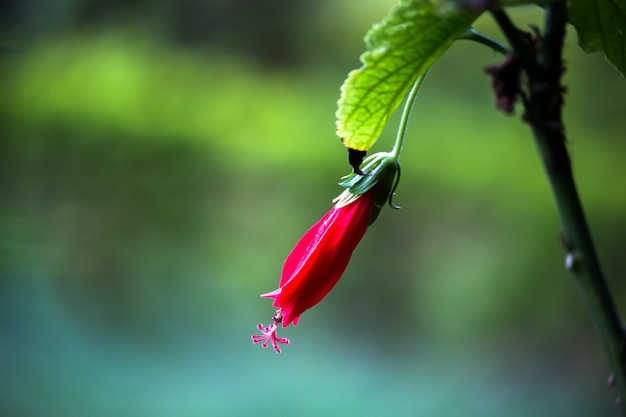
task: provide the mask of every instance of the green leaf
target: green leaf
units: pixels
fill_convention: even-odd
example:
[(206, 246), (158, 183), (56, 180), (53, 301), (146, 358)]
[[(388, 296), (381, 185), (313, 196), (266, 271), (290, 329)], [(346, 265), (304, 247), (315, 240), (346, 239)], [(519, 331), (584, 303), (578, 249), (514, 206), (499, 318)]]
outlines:
[(575, 27), (578, 34), (579, 44), (586, 53), (604, 52), (608, 60), (620, 71), (622, 75), (626, 77), (626, 1), (622, 0), (572, 0), (570, 8), (570, 23)]
[(464, 12), (456, 10), (449, 10), (440, 15), (435, 4), (426, 0), (402, 0), (398, 6), (394, 7), (383, 21), (374, 25), (364, 39), (368, 50), (361, 55), (362, 67), (350, 73), (341, 88), (341, 93), (336, 114), (337, 122), (337, 133), (347, 148), (363, 151), (367, 150), (375, 143), (392, 113), (396, 110), (418, 77), (423, 77), (431, 66), (471, 24), (478, 16), (479, 12)]

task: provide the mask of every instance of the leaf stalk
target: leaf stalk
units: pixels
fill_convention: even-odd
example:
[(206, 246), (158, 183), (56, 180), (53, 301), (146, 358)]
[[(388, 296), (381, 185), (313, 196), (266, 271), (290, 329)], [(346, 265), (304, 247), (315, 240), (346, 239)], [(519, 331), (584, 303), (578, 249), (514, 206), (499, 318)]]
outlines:
[(511, 51), (507, 46), (496, 40), (481, 33), (476, 31), (472, 26), (458, 39), (469, 40), (484, 45), (501, 54), (506, 56)]

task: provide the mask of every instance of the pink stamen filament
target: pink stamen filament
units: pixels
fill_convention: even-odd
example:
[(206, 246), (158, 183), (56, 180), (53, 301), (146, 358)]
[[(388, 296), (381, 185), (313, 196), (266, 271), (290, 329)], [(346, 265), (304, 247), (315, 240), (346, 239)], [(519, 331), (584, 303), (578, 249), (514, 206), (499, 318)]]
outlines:
[(268, 326), (264, 327), (262, 323), (258, 324), (257, 328), (261, 331), (261, 335), (251, 335), (253, 344), (262, 343), (261, 346), (266, 349), (270, 340), (273, 348), (277, 354), (281, 354), (281, 350), (278, 344), (283, 344), (287, 345), (290, 344), (290, 340), (286, 338), (277, 337), (276, 333), (278, 325), (282, 319), (282, 315), (279, 309), (273, 318), (274, 321), (275, 322)]

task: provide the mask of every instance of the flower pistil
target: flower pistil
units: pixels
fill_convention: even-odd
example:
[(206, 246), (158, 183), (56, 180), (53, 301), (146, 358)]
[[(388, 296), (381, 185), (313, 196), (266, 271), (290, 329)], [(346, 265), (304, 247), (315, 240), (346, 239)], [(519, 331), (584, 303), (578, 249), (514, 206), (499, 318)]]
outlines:
[(271, 341), (273, 349), (275, 350), (277, 354), (281, 354), (281, 350), (278, 343), (287, 345), (290, 344), (290, 340), (286, 338), (277, 337), (276, 333), (278, 325), (282, 320), (282, 310), (278, 309), (272, 318), (273, 322), (270, 326), (265, 326), (261, 323), (256, 327), (261, 331), (261, 335), (251, 335), (253, 344), (262, 343), (262, 348), (267, 348), (269, 342)]

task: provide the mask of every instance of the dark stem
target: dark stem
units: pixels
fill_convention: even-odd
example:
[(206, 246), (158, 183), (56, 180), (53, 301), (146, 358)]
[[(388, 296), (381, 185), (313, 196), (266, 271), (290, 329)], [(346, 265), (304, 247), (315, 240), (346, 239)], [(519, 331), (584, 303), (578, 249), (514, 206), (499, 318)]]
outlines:
[(528, 77), (528, 97), (524, 102), (525, 110), (524, 119), (531, 127), (540, 156), (550, 183), (557, 206), (563, 230), (563, 242), (567, 250), (566, 265), (575, 276), (585, 299), (589, 313), (600, 338), (619, 393), (618, 400), (626, 400), (626, 338), (620, 317), (601, 269), (573, 176), (570, 159), (566, 147), (567, 142), (561, 116), (564, 90), (560, 83), (563, 72), (562, 52), (567, 20), (567, 5), (565, 1), (557, 0), (546, 5), (545, 32), (535, 55), (527, 42), (501, 9), (492, 13), (520, 59)]
[(494, 9), (490, 12), (509, 41), (518, 58), (523, 64), (529, 76), (541, 74), (541, 69), (536, 61), (532, 48), (528, 44), (521, 31), (516, 27), (505, 12), (501, 9)]

